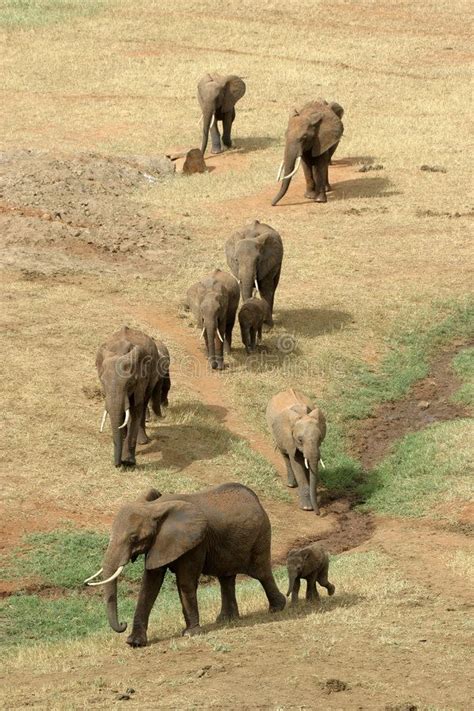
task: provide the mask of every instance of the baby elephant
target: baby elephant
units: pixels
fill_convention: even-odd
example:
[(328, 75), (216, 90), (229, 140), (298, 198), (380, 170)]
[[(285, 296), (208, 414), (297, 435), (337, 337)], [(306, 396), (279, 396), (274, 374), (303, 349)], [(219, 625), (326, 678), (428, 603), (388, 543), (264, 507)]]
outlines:
[(262, 298), (251, 297), (244, 302), (240, 309), (238, 316), (241, 332), (241, 338), (246, 350), (247, 354), (255, 352), (257, 336), (260, 344), (262, 337), (262, 327), (265, 320), (269, 318), (270, 313), (267, 301)]
[(316, 586), (316, 582), (327, 589), (329, 597), (333, 595), (335, 591), (335, 586), (328, 581), (329, 556), (323, 547), (317, 543), (298, 549), (294, 549), (289, 552), (287, 558), (287, 565), (289, 581), (289, 585), (287, 597), (291, 594), (291, 605), (297, 604), (301, 578), (305, 578), (307, 583), (306, 592), (306, 601), (319, 601), (319, 595)]

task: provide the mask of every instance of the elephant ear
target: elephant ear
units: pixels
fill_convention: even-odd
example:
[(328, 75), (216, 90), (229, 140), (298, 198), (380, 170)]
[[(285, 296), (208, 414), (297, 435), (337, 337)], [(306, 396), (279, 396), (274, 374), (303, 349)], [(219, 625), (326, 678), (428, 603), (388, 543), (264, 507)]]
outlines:
[(306, 412), (304, 406), (296, 405), (282, 411), (273, 419), (272, 426), (272, 431), (276, 442), (280, 449), (284, 450), (289, 454), (294, 454), (296, 448), (293, 437), (293, 428), (295, 424)]
[(154, 542), (146, 556), (146, 569), (151, 570), (167, 565), (199, 545), (204, 540), (207, 529), (207, 520), (203, 513), (195, 506), (185, 501), (175, 500), (156, 504), (153, 517), (157, 523), (157, 534)]
[(153, 488), (149, 488), (151, 489), (144, 491), (138, 498), (137, 496), (137, 501), (141, 503), (151, 502), (156, 500), (161, 497), (161, 492)]
[(313, 158), (323, 154), (330, 148), (338, 143), (342, 136), (343, 132), (343, 125), (338, 115), (332, 110), (330, 106), (323, 107), (323, 111), (310, 117), (311, 122), (315, 121), (316, 131), (313, 143), (312, 152)]
[(244, 95), (246, 90), (246, 86), (242, 79), (235, 75), (227, 75), (223, 94), (222, 109), (225, 112), (231, 111), (239, 99), (240, 100)]
[(317, 421), (319, 430), (321, 434), (321, 443), (324, 439), (326, 434), (326, 422), (325, 417), (321, 410), (317, 407), (310, 411), (308, 415)]
[(329, 105), (333, 112), (341, 119), (342, 119), (344, 114), (344, 110), (342, 106), (336, 102), (330, 102)]

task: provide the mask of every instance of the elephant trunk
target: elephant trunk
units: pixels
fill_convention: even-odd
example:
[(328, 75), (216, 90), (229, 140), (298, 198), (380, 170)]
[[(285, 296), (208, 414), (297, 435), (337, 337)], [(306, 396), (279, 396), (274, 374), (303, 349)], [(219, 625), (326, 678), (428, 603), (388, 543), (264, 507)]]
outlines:
[(289, 187), (296, 162), (300, 155), (298, 146), (289, 146), (287, 145), (285, 149), (284, 162), (284, 171), (283, 175), (285, 176), (282, 181), (280, 189), (272, 201), (272, 206), (275, 206), (285, 195)]
[(316, 514), (319, 514), (319, 508), (317, 500), (318, 471), (319, 457), (319, 448), (315, 454), (313, 447), (311, 452), (304, 452), (309, 470), (309, 490), (312, 507)]
[[(104, 597), (106, 605), (107, 616), (110, 626), (115, 632), (120, 633), (124, 632), (127, 627), (127, 623), (119, 622), (118, 618), (117, 599), (117, 578), (105, 584), (104, 589)], [(119, 569), (120, 565), (124, 565), (128, 560), (128, 556), (124, 557), (119, 555), (110, 553), (110, 544), (103, 564), (103, 575), (105, 579), (111, 577)]]
[(216, 333), (216, 324), (214, 318), (206, 318), (204, 322), (205, 334), (207, 348), (208, 358), (210, 364), (212, 369), (216, 369), (218, 365), (216, 357), (215, 345)]
[(298, 573), (296, 569), (292, 568), (288, 570), (289, 581), (288, 590), (286, 594), (287, 598), (292, 593)]
[(240, 268), (239, 275), (241, 287), (241, 294), (243, 302), (251, 298), (257, 285), (257, 273), (256, 264), (254, 263), (248, 267)]
[(122, 461), (122, 452), (124, 436), (127, 428), (123, 426), (127, 418), (127, 413), (130, 409), (130, 405), (128, 395), (122, 393), (119, 395), (115, 396), (106, 404), (106, 408), (110, 417), (111, 426), (112, 430), (114, 447), (114, 466), (119, 467)]
[(214, 113), (212, 108), (214, 107), (203, 109), (203, 118), (202, 139), (201, 150), (203, 158), (207, 147), (209, 133)]

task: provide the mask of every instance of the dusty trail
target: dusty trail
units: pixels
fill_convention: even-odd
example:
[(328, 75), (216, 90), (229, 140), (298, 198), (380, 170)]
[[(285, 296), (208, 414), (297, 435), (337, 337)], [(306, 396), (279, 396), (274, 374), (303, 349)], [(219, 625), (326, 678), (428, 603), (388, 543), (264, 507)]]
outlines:
[[(182, 328), (176, 315), (162, 312), (158, 313), (150, 308), (139, 307), (135, 313), (163, 335), (164, 339), (168, 337), (184, 350), (193, 367), (180, 369), (179, 379), (186, 387), (195, 392), (210, 411), (218, 416), (221, 423), (232, 433), (246, 440), (253, 449), (273, 464), (282, 478), (285, 474), (283, 465), (278, 454), (270, 443), (252, 430), (230, 404), (225, 394), (226, 380), (225, 372), (219, 373), (209, 371), (207, 361), (198, 338), (198, 331)], [(320, 518), (309, 512), (304, 513), (297, 508), (296, 500), (291, 503), (280, 502), (260, 496), (271, 519), (274, 532), (273, 554), (275, 559), (281, 559), (296, 539), (305, 538), (325, 537), (338, 526), (338, 513), (328, 513)], [(224, 481), (219, 477), (219, 471), (216, 467), (207, 482), (211, 484)]]

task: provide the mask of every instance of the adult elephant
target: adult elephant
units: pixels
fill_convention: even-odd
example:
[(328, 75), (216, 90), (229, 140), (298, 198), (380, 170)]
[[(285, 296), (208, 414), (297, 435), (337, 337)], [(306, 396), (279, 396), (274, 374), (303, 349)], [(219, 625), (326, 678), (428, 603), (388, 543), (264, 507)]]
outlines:
[[(117, 604), (117, 579), (126, 564), (134, 560), (141, 554), (145, 554), (145, 567), (131, 634), (126, 641), (133, 647), (146, 646), (149, 615), (161, 587), (167, 568), (175, 574), (186, 626), (184, 633), (193, 634), (199, 630), (199, 613), (196, 593), (200, 574), (216, 576), (220, 583), (222, 603), (218, 621), (239, 617), (235, 588), (236, 574), (245, 574), (260, 581), (268, 599), (271, 613), (285, 607), (285, 598), (276, 586), (271, 569), (271, 528), (269, 519), (254, 492), (239, 483), (228, 483), (194, 494), (169, 494), (161, 496), (159, 492), (151, 490), (134, 503), (124, 506), (116, 516), (101, 570), (85, 582), (91, 585), (105, 585), (105, 598), (109, 625), (117, 632), (123, 632), (127, 625), (118, 621)], [(105, 579), (100, 582), (89, 582), (102, 573)]]
[(266, 419), (277, 446), (284, 459), (287, 470), (288, 486), (294, 487), (298, 486), (300, 506), (303, 510), (314, 510), (318, 516), (320, 512), (317, 499), (318, 467), (320, 460), (320, 448), (326, 433), (326, 422), (322, 411), (304, 394), (291, 388), (275, 395), (269, 402), (266, 412)]
[(265, 321), (268, 326), (273, 326), (273, 317), (274, 295), (279, 282), (283, 255), (283, 246), (281, 238), (278, 232), (268, 225), (255, 220), (236, 232), (226, 241), (225, 248), (227, 262), (233, 274), (239, 282), (243, 301), (251, 298), (255, 289), (260, 292), (261, 297), (267, 302), (269, 307)]
[(342, 117), (344, 112), (342, 107), (335, 102), (329, 103), (321, 99), (304, 104), (302, 109), (293, 111), (290, 115), (286, 135), (284, 159), (279, 169), (277, 179), (283, 181), (280, 189), (272, 202), (273, 207), (283, 198), (287, 191), (292, 177), (297, 171), (302, 160), (306, 183), (305, 197), (316, 202), (327, 202), (326, 191), (331, 190), (328, 180), (328, 167), (343, 133)]
[(186, 297), (186, 306), (191, 310), (205, 340), (208, 359), (213, 369), (222, 369), (224, 365), (224, 347), (227, 354), (231, 352), (232, 342), (232, 333), (235, 322), (240, 296), (239, 286), (235, 278), (220, 269), (216, 269), (201, 281), (194, 284), (188, 289)]
[(235, 104), (245, 94), (246, 86), (242, 79), (235, 75), (229, 75), (223, 76), (216, 73), (208, 73), (202, 77), (198, 84), (198, 99), (202, 112), (203, 125), (201, 149), (203, 156), (207, 147), (209, 131), (211, 131), (212, 153), (220, 153), (222, 149), (220, 134), (217, 125), (217, 121), (221, 121), (223, 131), (222, 140), (225, 146), (229, 148), (232, 146), (231, 135), (232, 125), (235, 118)]
[(161, 416), (161, 405), (168, 404), (168, 393), (170, 386), (169, 365), (170, 361), (168, 349), (163, 342), (154, 340), (142, 332), (125, 326), (121, 330), (113, 334), (108, 341), (101, 345), (96, 356), (96, 367), (105, 395), (105, 408), (101, 426), (102, 431), (108, 414), (111, 422), (114, 446), (114, 466), (133, 466), (136, 462), (135, 452), (137, 443), (144, 444), (149, 441), (145, 429), (147, 406), (150, 400), (156, 416)]

